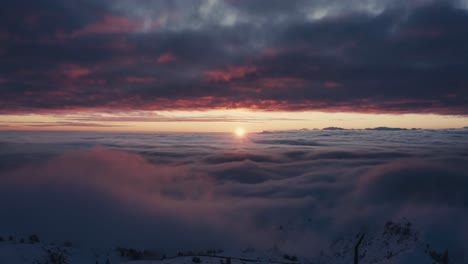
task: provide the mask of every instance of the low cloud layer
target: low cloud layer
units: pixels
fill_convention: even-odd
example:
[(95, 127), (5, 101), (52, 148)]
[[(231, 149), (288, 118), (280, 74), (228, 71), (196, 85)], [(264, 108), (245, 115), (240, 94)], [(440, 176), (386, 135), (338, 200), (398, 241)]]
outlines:
[[(5, 213), (0, 221), (0, 234), (21, 234), (38, 233), (43, 237), (57, 241), (72, 240), (82, 244), (93, 244), (105, 246), (135, 246), (173, 252), (187, 250), (215, 248), (277, 247), (294, 253), (313, 254), (342, 234), (352, 236), (364, 227), (371, 228), (380, 226), (389, 220), (406, 219), (414, 223), (424, 238), (442, 247), (448, 247), (458, 259), (463, 259), (468, 235), (467, 192), (468, 184), (466, 143), (468, 134), (466, 129), (437, 131), (424, 130), (412, 131), (313, 131), (279, 132), (251, 135), (249, 139), (240, 142), (226, 134), (150, 134), (37, 133), (33, 140), (30, 133), (23, 132), (11, 138), (7, 132), (0, 133), (2, 161), (0, 168), (0, 206)], [(321, 144), (283, 144), (286, 137), (292, 142), (314, 141)]]
[(156, 1), (106, 0), (71, 2), (52, 0), (37, 1), (21, 0), (3, 4), (0, 13), (0, 91), (0, 113), (102, 110), (165, 110), (229, 108), (243, 108), (267, 110), (303, 110), (404, 113), (467, 114), (467, 36), (468, 10), (465, 1), (450, 0), (396, 1), (377, 0), (329, 1), (252, 1), (238, 0)]

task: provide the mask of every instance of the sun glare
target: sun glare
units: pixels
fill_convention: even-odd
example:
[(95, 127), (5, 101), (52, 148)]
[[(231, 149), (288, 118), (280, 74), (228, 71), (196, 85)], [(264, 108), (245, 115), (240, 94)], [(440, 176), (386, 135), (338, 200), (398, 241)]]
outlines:
[(246, 133), (245, 129), (241, 128), (237, 128), (234, 133), (235, 133), (236, 136), (240, 138), (244, 137)]

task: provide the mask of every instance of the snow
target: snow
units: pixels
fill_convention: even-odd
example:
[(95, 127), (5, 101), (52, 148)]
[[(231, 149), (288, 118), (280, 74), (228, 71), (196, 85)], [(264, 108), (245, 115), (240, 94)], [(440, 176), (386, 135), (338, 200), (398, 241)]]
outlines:
[[(230, 258), (232, 264), (245, 264), (249, 263), (268, 264), (284, 264), (305, 263), (310, 264), (329, 263), (331, 264), (352, 263), (353, 256), (352, 252), (347, 251), (346, 241), (339, 241), (331, 247), (340, 247), (341, 253), (337, 251), (331, 251), (333, 255), (325, 255), (319, 256), (311, 260), (298, 256), (298, 261), (289, 261), (284, 259), (284, 254), (276, 250), (258, 251), (252, 248), (239, 252), (218, 252), (211, 255), (207, 255), (196, 254), (188, 256), (169, 256), (165, 259), (130, 260), (122, 257), (115, 249), (103, 250), (99, 250), (86, 248), (68, 247), (58, 247), (54, 245), (42, 243), (31, 244), (6, 241), (0, 242), (0, 263), (4, 264), (24, 264), (49, 263), (44, 261), (47, 249), (54, 249), (59, 248), (66, 251), (69, 255), (67, 263), (72, 264), (106, 264), (108, 259), (110, 264), (120, 263), (133, 264), (195, 264), (193, 258), (197, 255), (201, 264), (226, 264), (227, 258)], [(361, 263), (373, 263), (377, 264), (394, 263), (428, 263), (430, 259), (415, 243), (414, 245), (396, 258), (380, 258), (389, 251), (388, 248), (383, 248), (373, 247), (372, 253), (368, 253), (366, 257), (362, 259)], [(396, 240), (389, 243), (396, 243)], [(366, 250), (371, 250), (368, 246)]]

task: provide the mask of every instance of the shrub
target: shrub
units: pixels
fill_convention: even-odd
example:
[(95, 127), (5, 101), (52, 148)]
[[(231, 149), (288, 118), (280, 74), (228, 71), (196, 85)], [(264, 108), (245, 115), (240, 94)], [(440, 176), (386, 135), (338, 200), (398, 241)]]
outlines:
[(34, 234), (30, 236), (29, 237), (29, 243), (31, 244), (40, 243), (40, 239), (39, 239), (38, 235)]
[(116, 250), (122, 258), (123, 256), (129, 260), (142, 260), (146, 257), (151, 257), (155, 254), (149, 251), (140, 251), (136, 249), (130, 248), (126, 249), (128, 248), (117, 247)]
[(298, 260), (296, 256), (292, 255), (284, 254), (283, 258), (290, 261), (294, 261), (294, 262)]
[(42, 260), (34, 262), (36, 263), (34, 264), (69, 264), (69, 260), (70, 254), (64, 249), (58, 248), (60, 247), (54, 247), (56, 248), (52, 248), (46, 249), (46, 254), (43, 258)]

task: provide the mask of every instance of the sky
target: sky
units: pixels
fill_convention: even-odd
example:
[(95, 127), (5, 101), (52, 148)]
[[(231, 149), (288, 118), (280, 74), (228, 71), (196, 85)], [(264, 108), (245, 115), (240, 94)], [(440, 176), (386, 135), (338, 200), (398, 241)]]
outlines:
[(297, 1), (267, 0), (196, 0), (192, 1), (106, 0), (65, 1), (61, 0), (17, 0), (1, 4), (0, 17), (0, 130), (74, 130), (221, 132), (231, 131), (240, 126), (251, 131), (329, 127), (362, 128), (382, 126), (430, 128), (457, 128), (468, 126), (468, 26), (468, 2), (464, 0), (327, 0)]

